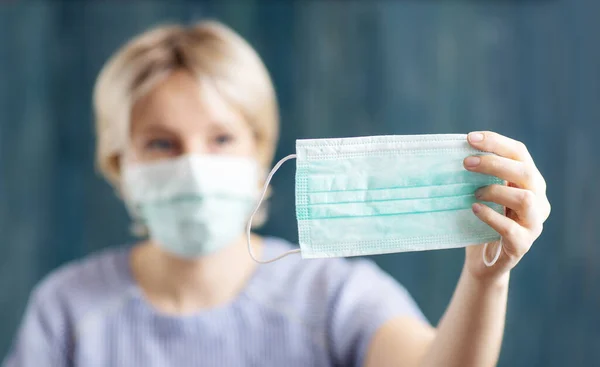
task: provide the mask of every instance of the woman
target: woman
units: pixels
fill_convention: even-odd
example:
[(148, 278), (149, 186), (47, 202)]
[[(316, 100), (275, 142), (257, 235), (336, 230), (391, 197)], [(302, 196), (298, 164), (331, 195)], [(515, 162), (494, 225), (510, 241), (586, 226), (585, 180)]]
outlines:
[[(477, 193), (478, 198), (508, 207), (506, 217), (481, 204), (473, 207), (475, 214), (503, 236), (502, 254), (494, 266), (486, 267), (482, 261), (482, 246), (468, 246), (464, 267), (453, 298), (437, 328), (430, 326), (406, 291), (368, 260), (303, 260), (293, 255), (271, 264), (257, 266), (245, 249), (244, 226), (254, 203), (252, 195), (262, 186), (274, 153), (278, 127), (277, 106), (269, 74), (253, 49), (231, 30), (216, 22), (204, 22), (190, 28), (171, 26), (154, 29), (132, 40), (110, 59), (99, 76), (95, 91), (95, 110), (97, 125), (97, 159), (102, 173), (117, 188), (139, 226), (149, 234), (148, 239), (132, 247), (112, 248), (65, 266), (48, 276), (33, 292), (24, 320), (5, 366), (303, 366), (491, 366), (497, 363), (503, 331), (510, 271), (518, 263), (540, 233), (551, 208), (545, 196), (545, 183), (523, 144), (491, 132), (469, 134), (470, 145), (497, 155), (465, 158), (467, 170), (493, 175), (513, 183), (508, 186), (488, 186)], [(293, 247), (281, 239), (252, 237), (256, 253), (262, 258), (271, 258)], [(204, 192), (206, 196), (185, 196), (186, 192)]]

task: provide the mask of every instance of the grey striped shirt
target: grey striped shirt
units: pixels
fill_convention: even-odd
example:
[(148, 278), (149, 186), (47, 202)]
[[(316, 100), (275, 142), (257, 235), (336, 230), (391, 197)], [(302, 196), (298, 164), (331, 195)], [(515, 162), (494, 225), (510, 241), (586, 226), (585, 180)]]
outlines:
[[(425, 320), (424, 316), (406, 291), (371, 261), (338, 259), (318, 260), (303, 260), (298, 256), (291, 256), (274, 263), (259, 266), (243, 291), (230, 303), (188, 316), (169, 316), (158, 312), (145, 300), (130, 274), (129, 261), (130, 247), (120, 247), (106, 250), (66, 265), (47, 276), (33, 291), (21, 326), (11, 350), (2, 365), (7, 367), (71, 366), (75, 367), (254, 366), (361, 366), (374, 332), (389, 319), (403, 315), (409, 315)], [(268, 238), (264, 256), (269, 257), (289, 249), (291, 245), (280, 239)]]

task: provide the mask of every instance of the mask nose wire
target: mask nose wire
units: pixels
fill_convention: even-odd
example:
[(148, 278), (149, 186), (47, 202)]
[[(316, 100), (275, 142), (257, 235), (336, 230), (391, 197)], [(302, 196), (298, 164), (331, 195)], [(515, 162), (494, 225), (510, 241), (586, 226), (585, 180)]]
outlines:
[(251, 228), (252, 222), (254, 217), (258, 211), (263, 201), (268, 189), (270, 181), (277, 170), (287, 161), (296, 158), (296, 154), (290, 154), (279, 161), (273, 168), (267, 177), (265, 182), (261, 196), (258, 202), (256, 207), (250, 217), (247, 224), (246, 228), (247, 246), (249, 254), (254, 261), (261, 264), (265, 264), (273, 262), (285, 257), (291, 254), (298, 253), (302, 250), (298, 249), (290, 250), (279, 255), (271, 259), (267, 260), (261, 260), (256, 257), (253, 252), (250, 238)]
[(503, 244), (502, 243), (502, 238), (501, 238), (498, 244), (495, 255), (491, 261), (488, 261), (486, 257), (487, 247), (488, 249), (488, 243), (485, 243), (484, 245), (483, 252), (483, 256), (482, 254), (484, 264), (488, 267), (492, 266), (496, 263), (499, 258)]

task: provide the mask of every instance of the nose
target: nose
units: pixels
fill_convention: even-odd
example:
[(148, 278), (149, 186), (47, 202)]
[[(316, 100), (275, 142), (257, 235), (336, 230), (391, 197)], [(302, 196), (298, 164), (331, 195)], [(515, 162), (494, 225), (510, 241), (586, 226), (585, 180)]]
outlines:
[(181, 155), (192, 154), (196, 154), (201, 155), (208, 154), (208, 145), (205, 139), (200, 136), (189, 135), (181, 138)]

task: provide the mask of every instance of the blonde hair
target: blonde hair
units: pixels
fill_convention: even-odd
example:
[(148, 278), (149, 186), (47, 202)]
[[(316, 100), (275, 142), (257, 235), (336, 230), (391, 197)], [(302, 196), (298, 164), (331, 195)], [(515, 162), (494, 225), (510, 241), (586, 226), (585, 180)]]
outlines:
[(267, 70), (257, 53), (245, 40), (231, 29), (216, 21), (204, 21), (190, 27), (168, 25), (155, 28), (135, 37), (114, 54), (105, 64), (98, 77), (94, 90), (94, 107), (97, 140), (96, 153), (96, 163), (100, 171), (109, 182), (118, 188), (120, 180), (120, 156), (128, 143), (130, 126), (130, 112), (135, 101), (150, 90), (161, 80), (174, 71), (183, 69), (190, 72), (198, 78), (212, 82), (222, 97), (241, 113), (254, 132), (256, 138), (260, 163), (266, 168), (271, 164), (275, 150), (279, 123), (278, 108), (273, 85)]

